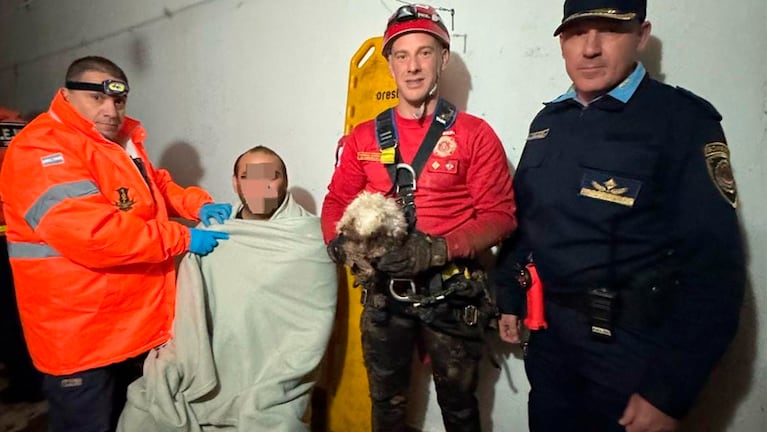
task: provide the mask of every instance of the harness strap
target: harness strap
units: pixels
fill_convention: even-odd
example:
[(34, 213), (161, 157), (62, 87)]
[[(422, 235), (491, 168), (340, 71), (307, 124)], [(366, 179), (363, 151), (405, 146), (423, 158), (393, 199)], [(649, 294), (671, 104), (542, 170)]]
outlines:
[(457, 116), (457, 108), (445, 99), (439, 99), (434, 114), (432, 122), (411, 164), (403, 163), (398, 146), (398, 135), (394, 118), (394, 108), (388, 109), (377, 116), (375, 120), (376, 137), (381, 154), (381, 161), (386, 167), (392, 180), (393, 187), (402, 203), (403, 210), (410, 229), (414, 229), (416, 222), (416, 212), (414, 194), (417, 187), (416, 180), (443, 132), (453, 124)]

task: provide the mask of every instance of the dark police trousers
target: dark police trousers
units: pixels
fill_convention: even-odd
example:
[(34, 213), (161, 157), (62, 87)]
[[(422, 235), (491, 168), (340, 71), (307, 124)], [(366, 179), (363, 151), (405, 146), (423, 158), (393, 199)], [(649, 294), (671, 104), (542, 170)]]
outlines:
[(478, 382), (478, 367), (482, 351), (482, 339), (470, 339), (453, 336), (435, 330), (422, 322), (418, 317), (411, 314), (389, 311), (385, 320), (380, 319), (381, 311), (366, 305), (361, 317), (362, 347), (369, 382), (372, 405), (372, 432), (405, 432), (405, 416), (413, 355), (419, 336), (431, 360), (434, 382), (446, 432), (474, 432), (480, 430), (478, 404), (475, 395)]
[(531, 432), (611, 432), (625, 431), (618, 421), (647, 368), (653, 367), (649, 357), (659, 346), (658, 340), (652, 331), (631, 331), (616, 327), (614, 341), (606, 342), (597, 340), (592, 336), (589, 322), (584, 313), (547, 301), (545, 305), (548, 329), (531, 332), (525, 356), (525, 368), (531, 387), (529, 398), (529, 424)]
[(142, 375), (143, 362), (145, 354), (122, 362), (69, 375), (59, 376), (44, 374), (44, 389), (49, 405), (49, 414), (50, 432), (111, 432), (116, 430), (117, 422), (126, 402), (128, 385)]

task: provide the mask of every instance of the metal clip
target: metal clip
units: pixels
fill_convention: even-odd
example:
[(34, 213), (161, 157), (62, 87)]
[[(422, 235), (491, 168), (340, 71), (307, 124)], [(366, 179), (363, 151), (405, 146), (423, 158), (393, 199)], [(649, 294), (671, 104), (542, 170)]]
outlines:
[(464, 308), (463, 315), (463, 319), (466, 324), (470, 326), (476, 325), (478, 321), (478, 308), (473, 305), (468, 305)]
[(360, 301), (363, 306), (365, 306), (367, 305), (368, 295), (368, 290), (367, 288), (363, 288), (361, 291), (361, 296)]
[[(410, 172), (412, 180), (412, 191), (415, 191), (417, 189), (416, 184), (416, 174), (412, 166), (408, 164), (404, 163), (399, 163), (395, 166), (397, 171), (401, 169), (405, 170)], [(397, 191), (399, 194), (400, 187), (399, 183), (398, 185), (397, 183)]]
[[(389, 291), (393, 298), (398, 301), (407, 302), (416, 302), (409, 296), (416, 294), (416, 287), (415, 282), (411, 279), (407, 279), (391, 278), (389, 282)], [(399, 293), (395, 290), (395, 285), (401, 284), (399, 283), (407, 284), (410, 291), (409, 295), (403, 295)]]

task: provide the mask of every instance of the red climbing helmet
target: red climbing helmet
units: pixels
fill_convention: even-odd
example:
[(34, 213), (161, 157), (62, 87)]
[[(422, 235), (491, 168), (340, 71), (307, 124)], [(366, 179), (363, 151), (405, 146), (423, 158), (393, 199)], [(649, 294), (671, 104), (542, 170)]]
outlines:
[(448, 50), (450, 45), (450, 39), (449, 32), (436, 10), (432, 7), (427, 5), (413, 4), (409, 4), (399, 7), (388, 20), (383, 39), (383, 49), (382, 53), (384, 57), (388, 57), (394, 40), (398, 37), (404, 34), (414, 32), (425, 32), (435, 36)]

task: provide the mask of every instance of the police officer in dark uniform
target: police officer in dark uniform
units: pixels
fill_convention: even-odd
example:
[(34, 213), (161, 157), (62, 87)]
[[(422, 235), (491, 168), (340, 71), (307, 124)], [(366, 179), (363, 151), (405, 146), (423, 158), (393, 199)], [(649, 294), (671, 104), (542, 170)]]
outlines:
[(531, 332), (524, 359), (530, 384), (529, 419), (531, 431), (673, 431), (688, 410), (736, 332), (745, 283), (743, 247), (736, 214), (737, 194), (720, 115), (707, 101), (683, 89), (653, 81), (637, 58), (650, 36), (645, 0), (566, 0), (562, 23), (556, 30), (572, 88), (546, 105), (534, 119), (514, 180), (519, 226), (515, 236), (503, 245), (496, 280), (500, 317), (500, 337), (510, 343), (519, 342), (518, 318), (525, 314), (526, 266), (534, 265), (543, 286), (546, 328)]

